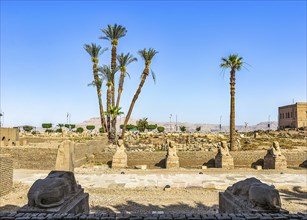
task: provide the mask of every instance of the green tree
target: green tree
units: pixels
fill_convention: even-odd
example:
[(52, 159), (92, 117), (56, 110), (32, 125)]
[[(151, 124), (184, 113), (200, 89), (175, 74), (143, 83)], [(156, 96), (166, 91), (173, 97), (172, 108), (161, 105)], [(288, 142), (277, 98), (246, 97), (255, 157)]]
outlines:
[(181, 132), (185, 132), (186, 131), (186, 127), (185, 126), (181, 126), (179, 127)]
[(114, 24), (113, 26), (109, 25), (108, 26), (106, 29), (101, 29), (101, 30), (103, 33), (105, 35), (98, 38), (103, 39), (110, 41), (112, 46), (111, 57), (111, 69), (113, 74), (112, 81), (112, 106), (115, 106), (115, 87), (114, 89), (115, 83), (114, 77), (116, 65), (117, 50), (118, 40), (126, 35), (127, 31), (126, 28), (120, 25)]
[(146, 127), (147, 130), (150, 131), (151, 131), (157, 128), (157, 124), (148, 124)]
[(31, 132), (29, 131), (33, 130), (33, 126), (25, 125), (27, 126), (23, 126), (23, 130), (27, 132)]
[(201, 126), (197, 126), (199, 127), (196, 127), (196, 131), (199, 132), (201, 131)]
[(64, 127), (64, 124), (59, 123), (57, 126), (60, 128)]
[(144, 118), (142, 119), (141, 119), (136, 122), (137, 124), (138, 129), (140, 132), (144, 132), (146, 128), (148, 125), (148, 120), (147, 122), (148, 118)]
[(121, 54), (117, 56), (118, 66), (121, 73), (120, 76), (118, 88), (118, 93), (117, 97), (116, 106), (119, 107), (120, 100), (123, 89), (124, 81), (126, 75), (130, 76), (126, 69), (129, 64), (135, 61), (137, 61), (137, 58), (135, 58), (129, 53), (125, 55), (122, 52)]
[(91, 45), (87, 44), (84, 45), (84, 48), (86, 51), (91, 57), (93, 64), (93, 70), (94, 80), (92, 83), (92, 85), (96, 87), (99, 105), (100, 117), (101, 122), (101, 126), (107, 129), (107, 126), (106, 126), (104, 113), (102, 99), (101, 100), (101, 95), (102, 79), (99, 78), (98, 71), (98, 64), (99, 60), (98, 57), (108, 49), (106, 48), (102, 49), (101, 46), (100, 46), (93, 43)]
[(163, 131), (164, 133), (165, 128), (161, 126), (157, 127), (158, 132), (162, 133)]
[[(106, 85), (107, 85), (108, 90), (107, 91), (107, 113), (106, 111), (107, 119), (107, 129), (109, 142), (110, 142), (114, 143), (115, 139), (115, 137), (111, 135), (114, 133), (111, 133), (111, 115), (110, 113), (112, 104), (111, 100), (112, 94), (112, 88), (113, 84), (112, 80), (114, 77), (114, 73), (108, 65), (103, 65), (103, 66), (98, 68), (99, 72), (102, 74), (102, 78), (106, 79), (107, 81)], [(115, 69), (115, 72), (119, 71), (118, 70), (117, 66)]]
[(78, 127), (76, 130), (77, 133), (81, 133), (85, 130), (81, 127)]
[(222, 62), (221, 62), (220, 66), (225, 72), (225, 69), (230, 68), (230, 98), (231, 96), (230, 105), (230, 150), (238, 150), (235, 144), (236, 139), (235, 134), (236, 134), (235, 127), (235, 75), (236, 71), (238, 71), (242, 69), (244, 63), (242, 62), (243, 58), (238, 56), (237, 54), (232, 54), (225, 58), (221, 58)]
[(110, 109), (111, 123), (111, 140), (114, 144), (116, 141), (116, 122), (117, 116), (124, 114), (125, 113), (121, 111), (121, 107), (113, 106), (112, 105)]
[[(150, 47), (148, 51), (145, 49), (141, 50), (138, 52), (140, 56), (144, 59), (145, 63), (145, 66), (143, 72), (141, 76), (141, 81), (137, 90), (131, 102), (126, 118), (125, 117), (124, 127), (122, 130), (122, 139), (124, 139), (124, 136), (127, 124), (131, 116), (132, 111), (134, 107), (135, 103), (138, 98), (139, 95), (148, 75), (149, 75), (151, 62), (153, 58), (153, 57), (159, 52)], [(152, 70), (151, 71), (152, 75), (155, 82), (155, 76)]]
[(95, 128), (95, 126), (93, 125), (88, 125), (87, 124), (86, 129), (92, 132), (92, 130), (96, 129)]
[(42, 124), (42, 128), (43, 128), (47, 129), (52, 128), (52, 123), (44, 123)]

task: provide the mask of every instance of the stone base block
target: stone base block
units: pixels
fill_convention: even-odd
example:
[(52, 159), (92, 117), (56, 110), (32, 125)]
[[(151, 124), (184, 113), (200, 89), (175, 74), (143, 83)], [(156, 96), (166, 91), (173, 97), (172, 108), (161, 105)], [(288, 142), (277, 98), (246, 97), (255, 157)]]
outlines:
[(273, 157), (272, 155), (268, 154), (264, 157), (264, 169), (287, 169), (287, 161), (284, 155), (281, 156)]
[(126, 168), (127, 166), (127, 154), (125, 153), (115, 153), (112, 160), (112, 168)]
[(166, 160), (166, 169), (179, 168), (179, 157), (167, 157)]
[(233, 157), (229, 156), (223, 156), (219, 155), (215, 157), (215, 168), (220, 168), (233, 169), (234, 167), (234, 162)]
[(88, 193), (84, 193), (83, 190), (76, 195), (69, 199), (70, 200), (65, 201), (63, 205), (56, 207), (44, 209), (35, 207), (31, 207), (27, 205), (23, 206), (22, 208), (17, 211), (17, 213), (71, 213), (75, 214), (82, 213), (88, 214), (89, 212), (89, 195)]
[(146, 170), (147, 169), (147, 165), (136, 165), (135, 168), (136, 169)]

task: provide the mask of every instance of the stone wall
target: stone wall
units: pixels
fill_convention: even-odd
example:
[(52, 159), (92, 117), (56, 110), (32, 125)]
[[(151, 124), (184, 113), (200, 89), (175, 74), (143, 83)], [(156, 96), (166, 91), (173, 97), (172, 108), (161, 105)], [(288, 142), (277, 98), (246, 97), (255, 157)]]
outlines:
[(10, 192), (12, 188), (13, 184), (13, 162), (11, 156), (12, 155), (4, 154), (0, 154), (0, 197)]
[(17, 128), (0, 128), (0, 141), (6, 141), (11, 140), (9, 141), (15, 142), (19, 140), (19, 133)]
[[(13, 169), (31, 169), (46, 170), (50, 170), (54, 169), (56, 160), (57, 152), (57, 144), (53, 147), (39, 147), (34, 145), (24, 146), (13, 146), (1, 147), (1, 153), (7, 154), (11, 154), (13, 161)], [(87, 141), (83, 143), (75, 143), (75, 166), (77, 167), (82, 165), (86, 163), (87, 157), (85, 156), (101, 151), (107, 143), (107, 139), (103, 138), (102, 139), (90, 141)], [(42, 146), (42, 143), (38, 144)], [(59, 141), (58, 145), (61, 143)]]
[[(162, 151), (158, 152), (127, 152), (128, 160), (128, 167), (132, 168), (137, 165), (147, 165), (148, 168), (156, 168), (162, 166), (165, 158), (166, 152)], [(196, 151), (194, 152), (178, 152), (180, 167), (189, 168), (198, 168), (202, 165), (206, 165), (209, 167), (214, 167), (214, 160), (216, 153), (212, 152), (204, 152)], [(266, 151), (258, 151), (254, 152), (248, 151), (240, 151), (236, 152), (231, 152), (232, 157), (233, 155), (235, 167), (243, 167), (250, 168), (256, 164), (262, 165), (263, 161)], [(297, 152), (289, 152), (284, 154), (288, 161), (288, 167), (299, 167), (307, 158), (307, 153)], [(108, 164), (112, 159), (113, 153), (105, 152), (107, 153), (96, 153), (94, 161), (97, 163)]]

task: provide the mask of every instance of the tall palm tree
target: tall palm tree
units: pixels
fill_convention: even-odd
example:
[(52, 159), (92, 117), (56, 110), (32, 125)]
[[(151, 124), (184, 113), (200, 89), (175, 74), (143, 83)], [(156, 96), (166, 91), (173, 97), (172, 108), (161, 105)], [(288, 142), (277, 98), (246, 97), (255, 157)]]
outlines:
[(91, 45), (87, 44), (84, 45), (84, 48), (86, 51), (91, 57), (93, 64), (93, 70), (94, 80), (92, 84), (96, 87), (99, 104), (100, 116), (101, 122), (101, 126), (107, 130), (104, 113), (102, 100), (101, 97), (101, 90), (102, 80), (99, 78), (98, 73), (98, 64), (99, 60), (98, 57), (107, 50), (107, 48), (103, 48), (99, 45), (94, 44), (96, 43), (91, 43)]
[[(117, 54), (116, 51), (118, 43), (118, 39), (125, 36), (127, 32), (126, 28), (120, 25), (114, 24), (113, 26), (109, 25), (108, 25), (107, 29), (101, 29), (105, 36), (102, 36), (98, 38), (103, 39), (110, 41), (112, 46), (111, 63), (111, 69), (114, 75), (115, 74), (116, 62), (116, 58)], [(113, 75), (112, 81), (112, 106), (115, 106), (115, 87), (114, 89), (115, 83), (114, 77)]]
[[(103, 78), (107, 79), (107, 83), (106, 84), (108, 89), (107, 90), (107, 109), (106, 113), (107, 117), (107, 124), (108, 138), (110, 142), (113, 142), (115, 140), (115, 136), (113, 139), (113, 133), (111, 130), (111, 121), (110, 119), (111, 105), (112, 107), (111, 102), (112, 90), (111, 92), (112, 84), (112, 79), (114, 76), (114, 75), (110, 67), (111, 66), (104, 65), (103, 67), (99, 67), (97, 71), (101, 72)], [(115, 68), (115, 72), (117, 72), (118, 68)], [(115, 131), (116, 133), (116, 130)]]
[(147, 77), (149, 74), (150, 71), (151, 73), (154, 81), (155, 83), (155, 76), (152, 70), (150, 69), (151, 61), (153, 58), (158, 52), (152, 48), (149, 48), (148, 51), (145, 49), (139, 51), (138, 54), (144, 59), (145, 63), (145, 67), (141, 76), (141, 81), (137, 90), (132, 100), (127, 114), (125, 119), (124, 124), (122, 131), (122, 139), (124, 139), (125, 132), (127, 124), (131, 116), (132, 111), (136, 101), (137, 100), (143, 86)]
[(129, 74), (126, 69), (129, 64), (135, 61), (137, 61), (137, 58), (133, 57), (134, 56), (129, 53), (128, 52), (125, 56), (122, 52), (121, 54), (117, 56), (118, 66), (121, 73), (119, 81), (118, 90), (116, 105), (116, 107), (119, 107), (120, 100), (121, 96), (121, 94), (123, 90), (124, 79), (127, 74), (130, 78)]
[(237, 146), (235, 146), (235, 139), (236, 141), (235, 132), (235, 83), (235, 75), (236, 71), (238, 71), (242, 69), (244, 63), (242, 62), (243, 58), (238, 56), (237, 54), (232, 54), (225, 58), (221, 58), (222, 62), (219, 66), (225, 70), (226, 68), (230, 68), (230, 94), (231, 98), (230, 113), (230, 150), (237, 150)]

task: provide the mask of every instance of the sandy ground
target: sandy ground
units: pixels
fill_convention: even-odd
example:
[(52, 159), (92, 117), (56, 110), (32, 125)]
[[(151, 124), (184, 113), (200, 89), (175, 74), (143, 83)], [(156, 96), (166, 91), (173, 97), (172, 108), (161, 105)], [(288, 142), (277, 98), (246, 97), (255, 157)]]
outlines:
[[(123, 212), (135, 214), (150, 214), (156, 211), (162, 211), (165, 213), (197, 213), (218, 212), (218, 192), (223, 190), (215, 188), (190, 187), (184, 188), (173, 188), (169, 191), (165, 191), (160, 187), (139, 187), (129, 188), (113, 186), (108, 188), (94, 187), (87, 183), (84, 190), (90, 194), (89, 200), (91, 212)], [(307, 181), (306, 184), (295, 186), (279, 185), (279, 189), (282, 201), (282, 208), (288, 210), (292, 213), (302, 212), (307, 214)], [(19, 181), (15, 181), (12, 192), (0, 198), (0, 211), (15, 211), (20, 207), (27, 203), (27, 195), (30, 185)], [(76, 174), (81, 175), (88, 175), (96, 172), (97, 167), (81, 168), (76, 170)], [(132, 173), (142, 175), (149, 173), (160, 173), (166, 171), (156, 170), (151, 171), (129, 170), (125, 170), (126, 173)], [(229, 175), (245, 174), (249, 174), (256, 171), (252, 170), (239, 169), (230, 171)], [(307, 170), (289, 170), (285, 171), (289, 175), (303, 175), (307, 177)], [(172, 173), (192, 173), (199, 172), (202, 170), (177, 170)], [(103, 169), (105, 174), (111, 174), (124, 172), (120, 170)], [(217, 173), (226, 172), (219, 170), (205, 172)], [(45, 173), (49, 171), (27, 171), (35, 173), (38, 172)], [(278, 173), (278, 171), (271, 171), (272, 175)]]

